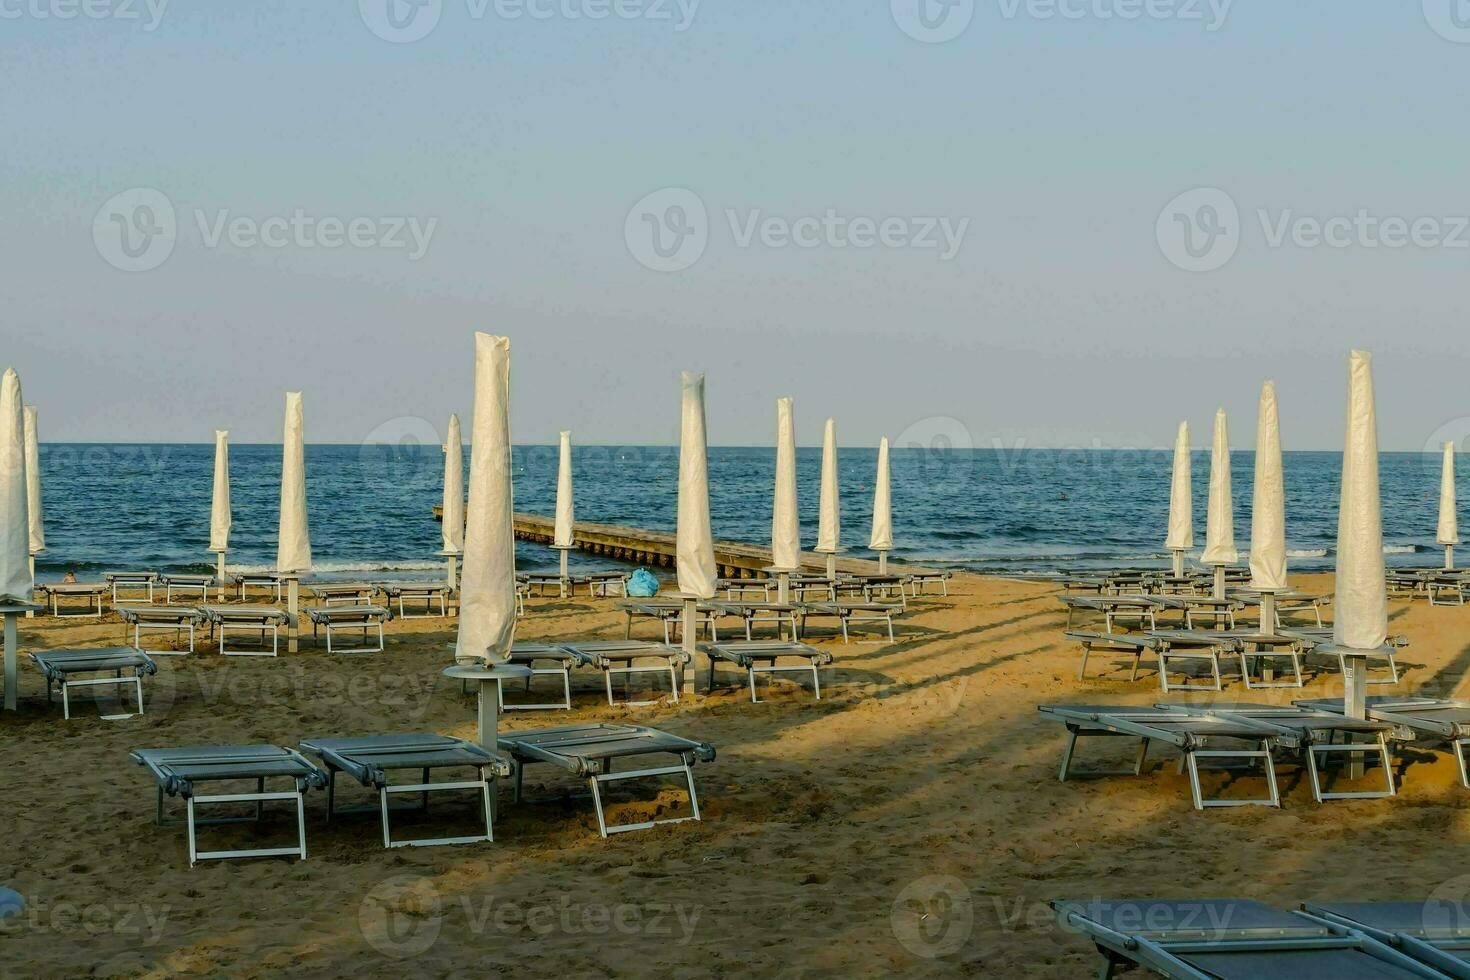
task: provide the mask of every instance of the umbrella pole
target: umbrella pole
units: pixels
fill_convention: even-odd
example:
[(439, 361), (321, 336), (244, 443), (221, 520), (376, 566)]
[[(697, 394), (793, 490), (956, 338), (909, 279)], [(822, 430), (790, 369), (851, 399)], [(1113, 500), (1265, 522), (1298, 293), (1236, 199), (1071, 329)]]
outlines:
[(226, 568), (225, 564), (226, 552), (222, 550), (217, 553), (217, 570), (218, 600), (221, 602), (225, 601), (226, 579)]
[[(31, 594), (30, 598), (34, 599), (35, 587), (35, 555), (31, 553), (28, 557), (29, 561), (29, 568), (31, 584)], [(35, 610), (27, 610), (26, 615), (27, 618), (34, 618), (35, 614)], [(10, 689), (7, 684), (7, 691)]]
[(1453, 550), (1453, 545), (1447, 545), (1445, 547), (1445, 570), (1449, 571), (1454, 569)]
[(1216, 565), (1214, 572), (1214, 585), (1213, 594), (1215, 599), (1225, 599), (1225, 565)]
[(1176, 549), (1172, 553), (1173, 577), (1178, 579), (1183, 577), (1183, 562), (1184, 552)]
[(1276, 636), (1276, 622), (1275, 593), (1270, 591), (1261, 593), (1260, 602), (1261, 617), (1260, 628), (1263, 635)]
[[(681, 688), (684, 696), (691, 696), (699, 693), (700, 655), (697, 645), (698, 616), (697, 611), (697, 597), (686, 595), (683, 599), (682, 626), (682, 649), (688, 660), (683, 669)], [(708, 690), (708, 678), (704, 687)]]
[(18, 675), (17, 652), (18, 643), (16, 622), (18, 614), (14, 612), (6, 612), (4, 616), (4, 710), (15, 711), (17, 707), (17, 697)]
[(458, 556), (453, 554), (447, 555), (447, 576), (446, 578), (447, 586), (451, 592), (457, 590), (458, 566)]
[(293, 574), (288, 581), (288, 612), (289, 616), (288, 631), (288, 653), (298, 653), (299, 645), (298, 613), (299, 609), (299, 579)]
[(826, 577), (829, 579), (836, 579), (836, 557), (835, 553), (828, 553), (826, 560)]
[[(499, 693), (499, 681), (483, 678), (479, 681), (478, 690), (477, 717), (478, 737), (480, 744), (491, 751), (498, 751)], [(497, 793), (492, 791), (490, 795), (490, 819), (492, 824), (497, 815)]]
[(878, 553), (879, 575), (887, 575), (887, 558), (888, 552), (885, 550), (881, 550)]
[(559, 553), (559, 574), (562, 581), (562, 588), (566, 588), (566, 581), (568, 577), (568, 549), (562, 548)]

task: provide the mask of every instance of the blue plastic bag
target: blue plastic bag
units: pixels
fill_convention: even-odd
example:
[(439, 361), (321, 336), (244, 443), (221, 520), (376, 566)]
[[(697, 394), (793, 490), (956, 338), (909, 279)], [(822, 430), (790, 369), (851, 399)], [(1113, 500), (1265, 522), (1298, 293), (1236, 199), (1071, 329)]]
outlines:
[(631, 597), (651, 597), (657, 595), (659, 588), (659, 583), (656, 577), (645, 568), (638, 568), (630, 577), (626, 586), (626, 594)]

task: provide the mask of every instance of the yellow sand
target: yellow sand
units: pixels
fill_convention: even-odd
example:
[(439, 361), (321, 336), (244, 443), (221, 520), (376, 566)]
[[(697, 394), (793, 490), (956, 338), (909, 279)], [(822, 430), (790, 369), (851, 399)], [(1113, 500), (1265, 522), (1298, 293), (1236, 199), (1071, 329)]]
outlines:
[[(5, 976), (117, 975), (482, 976), (503, 970), (538, 976), (845, 975), (881, 972), (1078, 977), (1096, 970), (1090, 945), (1056, 927), (1044, 903), (1050, 898), (1242, 896), (1269, 901), (1470, 895), (1470, 799), (1448, 754), (1422, 747), (1399, 752), (1399, 798), (1314, 805), (1304, 777), (1284, 772), (1285, 807), (1195, 812), (1170, 759), (1146, 776), (1057, 782), (1062, 730), (1036, 714), (1042, 702), (1154, 703), (1160, 696), (1151, 671), (1131, 685), (1113, 656), (1095, 656), (1087, 681), (1077, 681), (1078, 651), (1061, 638), (1062, 610), (1050, 585), (959, 576), (952, 596), (914, 602), (896, 646), (819, 641), (838, 657), (822, 703), (786, 684), (757, 706), (737, 687), (679, 707), (608, 708), (597, 675), (581, 677), (576, 710), (511, 716), (507, 728), (633, 719), (717, 744), (719, 760), (696, 770), (705, 821), (600, 840), (589, 800), (502, 806), (495, 844), (384, 851), (373, 814), (323, 822), (324, 793), (308, 796), (308, 860), (269, 859), (187, 865), (183, 829), (153, 826), (154, 783), (126, 758), (133, 747), (252, 742), (294, 744), (303, 737), (419, 730), (474, 736), (473, 700), (440, 676), (453, 626), (443, 619), (393, 623), (385, 655), (328, 657), (309, 646), (282, 659), (161, 658), (148, 717), (107, 724), (83, 703), (68, 724), (45, 702), (38, 672), (23, 664), (20, 713), (0, 719), (5, 818), (0, 879), (29, 897), (32, 916), (0, 934)], [(1470, 610), (1426, 607), (1395, 602), (1393, 629), (1411, 636), (1402, 691), (1463, 694)], [(609, 600), (533, 599), (521, 639), (622, 636), (621, 618)], [(122, 643), (121, 623), (23, 623), (23, 648)], [(263, 825), (205, 829), (208, 846), (248, 846), (289, 837), (292, 821), (283, 807)], [(423, 822), (404, 817), (399, 833), (439, 833), (473, 824), (472, 801), (444, 798)], [(1341, 693), (1336, 672), (1322, 674), (1306, 690), (1246, 694), (1233, 682), (1226, 697), (1279, 700)], [(649, 786), (620, 815), (678, 812), (679, 793)], [(1133, 750), (1121, 740), (1082, 747), (1078, 766), (1124, 764)], [(544, 767), (527, 777), (535, 796), (573, 785)], [(1331, 589), (1321, 575), (1295, 580), (1304, 589)], [(343, 798), (367, 799), (353, 784)]]

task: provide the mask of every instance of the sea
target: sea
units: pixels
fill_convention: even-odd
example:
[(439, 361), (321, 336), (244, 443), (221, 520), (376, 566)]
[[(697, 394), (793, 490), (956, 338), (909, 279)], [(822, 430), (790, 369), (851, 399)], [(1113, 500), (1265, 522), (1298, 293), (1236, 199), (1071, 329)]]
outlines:
[[(1163, 567), (1172, 452), (1101, 450), (957, 450), (912, 447), (891, 451), (894, 560), (996, 574), (1080, 570), (1121, 565)], [(40, 447), (47, 549), (38, 558), (38, 579), (55, 580), (71, 570), (83, 581), (109, 570), (214, 571), (208, 540), (214, 445), (63, 443)], [(412, 579), (442, 568), (440, 528), (431, 510), (442, 501), (443, 453), (437, 445), (309, 445), (306, 450), (308, 510), (316, 579)], [(678, 457), (677, 447), (580, 446), (572, 454), (577, 519), (672, 531), (675, 527)], [(1438, 454), (1384, 453), (1380, 469), (1386, 560), (1393, 565), (1437, 565), (1441, 549), (1435, 544), (1441, 459)], [(1333, 567), (1341, 453), (1295, 451), (1284, 456), (1289, 559), (1295, 570), (1321, 570)], [(275, 561), (281, 446), (236, 444), (230, 447), (233, 525), (227, 562), (232, 571), (270, 569)], [(709, 453), (712, 522), (715, 538), (768, 543), (775, 453), (771, 448), (715, 447)], [(854, 557), (867, 557), (877, 450), (841, 449), (838, 454), (843, 543)], [(553, 514), (558, 460), (556, 446), (519, 446), (513, 453), (516, 510)], [(821, 449), (798, 450), (798, 490), (804, 547), (815, 544)], [(1249, 551), (1253, 453), (1232, 454), (1234, 521), (1240, 552)], [(1193, 454), (1196, 539), (1203, 544), (1210, 454)], [(517, 565), (526, 571), (556, 568), (556, 552), (521, 541)], [(608, 567), (609, 559), (572, 553), (573, 568)]]

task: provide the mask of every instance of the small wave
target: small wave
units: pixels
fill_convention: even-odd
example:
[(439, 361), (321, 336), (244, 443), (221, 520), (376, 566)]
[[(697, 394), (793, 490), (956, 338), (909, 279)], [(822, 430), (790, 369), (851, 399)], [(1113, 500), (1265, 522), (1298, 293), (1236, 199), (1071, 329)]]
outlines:
[(1414, 545), (1386, 545), (1384, 548), (1384, 554), (1410, 554), (1417, 553), (1421, 550), (1420, 546)]
[[(332, 573), (366, 571), (370, 572), (389, 571), (415, 571), (438, 570), (444, 567), (444, 562), (402, 561), (354, 562), (349, 561), (339, 562), (313, 562), (310, 572), (328, 574)], [(260, 574), (274, 572), (276, 567), (272, 564), (248, 565), (227, 564), (227, 573)]]
[(1288, 558), (1324, 558), (1328, 556), (1328, 550), (1324, 548), (1316, 549), (1288, 549), (1286, 553)]

